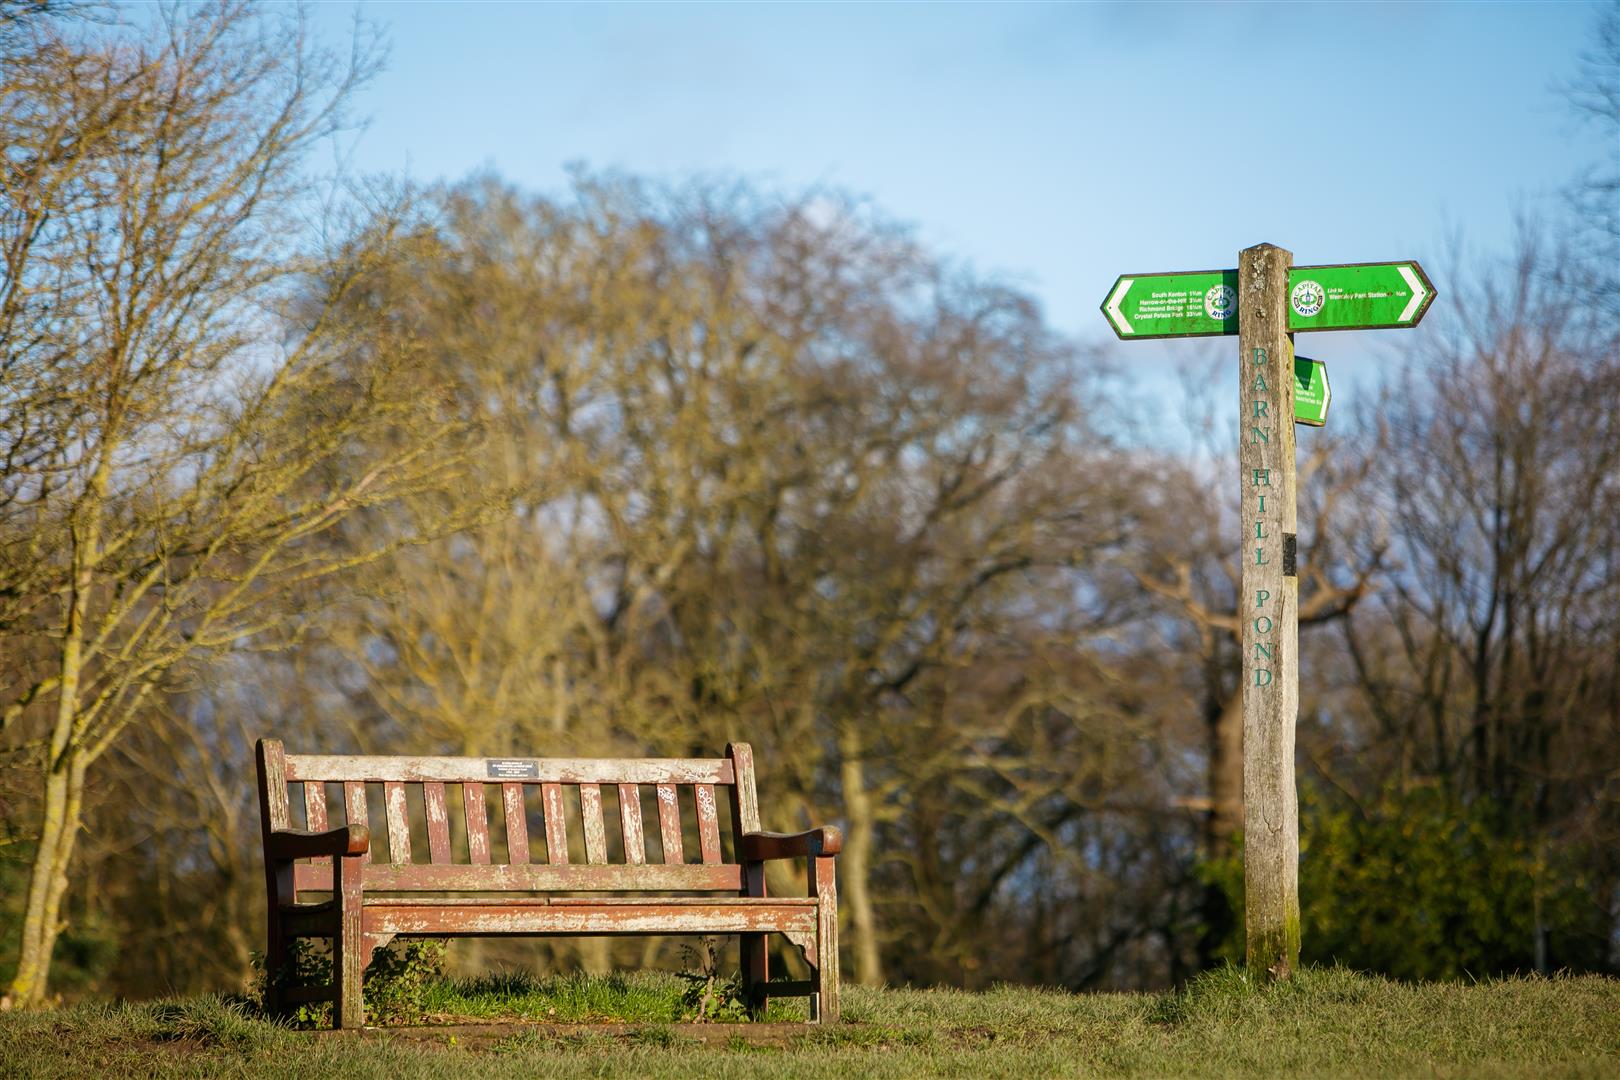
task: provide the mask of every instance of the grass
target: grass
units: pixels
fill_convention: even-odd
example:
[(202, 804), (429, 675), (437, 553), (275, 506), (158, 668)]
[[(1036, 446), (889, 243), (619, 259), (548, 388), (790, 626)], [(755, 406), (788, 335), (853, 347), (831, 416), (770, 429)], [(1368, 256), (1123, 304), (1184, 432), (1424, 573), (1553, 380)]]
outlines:
[[(556, 1024), (597, 1023), (675, 1024), (692, 1017), (695, 1011), (682, 994), (689, 992), (687, 984), (667, 974), (652, 972), (603, 976), (580, 975), (540, 978), (526, 972), (514, 971), (436, 983), (428, 988), (421, 999), (424, 1014), (431, 1022), (522, 1021)], [(801, 999), (772, 1002), (766, 1020), (773, 1022), (804, 1021), (807, 1007)]]
[[(845, 1025), (786, 1030), (726, 1024), (700, 1029), (677, 1025), (683, 983), (661, 974), (540, 980), (507, 976), (439, 984), (430, 990), (429, 1015), (439, 1020), (513, 1021), (506, 1028), (421, 1027), (359, 1037), (295, 1031), (254, 1018), (242, 1003), (214, 997), (155, 1003), (81, 1006), (49, 1012), (0, 1014), (0, 1075), (109, 1078), (127, 1076), (268, 1077), (323, 1075), (388, 1078), (564, 1076), (735, 1077), (1088, 1076), (1266, 1076), (1607, 1077), (1620, 1074), (1620, 980), (1597, 977), (1525, 978), (1414, 986), (1334, 969), (1305, 971), (1286, 985), (1258, 987), (1238, 971), (1212, 972), (1173, 994), (1070, 994), (1019, 987), (980, 992), (846, 989)], [(584, 1022), (630, 1026), (555, 1027)]]

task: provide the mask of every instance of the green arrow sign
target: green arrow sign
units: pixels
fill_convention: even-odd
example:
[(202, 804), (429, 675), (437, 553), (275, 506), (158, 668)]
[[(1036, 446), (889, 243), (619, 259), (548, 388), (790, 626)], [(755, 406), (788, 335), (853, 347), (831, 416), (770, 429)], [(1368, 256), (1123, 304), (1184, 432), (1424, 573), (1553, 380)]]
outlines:
[(1437, 293), (1416, 261), (1378, 264), (1354, 264), (1291, 268), (1289, 276), (1289, 332), (1308, 331), (1413, 327), (1419, 322)]
[(1215, 270), (1208, 271), (1150, 275), (1128, 275), (1119, 277), (1103, 305), (1103, 311), (1120, 339), (1180, 337), (1234, 334), (1238, 333), (1237, 270)]
[[(1408, 262), (1295, 267), (1289, 271), (1289, 332), (1413, 327), (1421, 320), (1437, 293), (1416, 261)], [(1117, 279), (1101, 308), (1121, 340), (1238, 334), (1237, 270), (1218, 270), (1161, 274), (1123, 275)]]
[(1324, 427), (1331, 395), (1325, 364), (1317, 360), (1296, 356), (1294, 363), (1294, 411), (1296, 423)]

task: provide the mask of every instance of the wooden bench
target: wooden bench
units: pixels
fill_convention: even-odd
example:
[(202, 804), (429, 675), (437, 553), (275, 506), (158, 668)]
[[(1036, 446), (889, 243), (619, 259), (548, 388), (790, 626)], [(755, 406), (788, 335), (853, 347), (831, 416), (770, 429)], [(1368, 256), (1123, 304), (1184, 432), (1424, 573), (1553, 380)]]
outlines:
[[(770, 996), (809, 995), (811, 1021), (833, 1021), (840, 1015), (834, 858), (843, 842), (836, 827), (783, 835), (760, 830), (751, 750), (747, 744), (730, 744), (724, 758), (591, 760), (287, 755), (280, 740), (261, 739), (256, 754), (268, 896), (267, 1007), (276, 1013), (298, 1002), (332, 1000), (334, 1027), (363, 1026), (362, 975), (374, 951), (396, 937), (432, 938), (504, 935), (740, 935), (744, 986), (751, 1012), (761, 1014)], [(294, 938), (326, 938), (332, 941), (333, 979), (326, 987), (277, 988), (277, 978)], [(811, 980), (768, 982), (766, 936), (777, 932), (802, 950), (812, 972)], [(766, 897), (764, 868), (767, 859), (807, 859), (808, 897)], [(371, 853), (371, 803), (383, 808), (387, 855)], [(729, 804), (729, 862), (719, 812), (722, 793)], [(294, 794), (304, 827), (294, 827)]]

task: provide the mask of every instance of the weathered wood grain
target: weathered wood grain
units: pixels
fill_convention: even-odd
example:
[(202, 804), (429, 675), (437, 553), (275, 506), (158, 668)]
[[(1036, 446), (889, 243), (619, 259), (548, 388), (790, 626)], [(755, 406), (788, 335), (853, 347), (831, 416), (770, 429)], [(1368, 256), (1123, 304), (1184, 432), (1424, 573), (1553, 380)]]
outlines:
[(262, 831), (266, 837), (273, 832), (285, 831), (291, 827), (289, 802), (283, 744), (277, 740), (259, 740), (256, 751), (256, 765), (259, 783)]
[(816, 957), (814, 961), (816, 990), (811, 999), (812, 1019), (824, 1022), (836, 1022), (841, 1016), (839, 952), (837, 934), (837, 896), (834, 858), (829, 856), (814, 857), (809, 878), (809, 893), (817, 899)]
[(1289, 251), (1264, 243), (1240, 252), (1239, 293), (1241, 521), (1245, 536), (1241, 550), (1242, 684), (1245, 825), (1244, 830), (1247, 960), (1249, 971), (1287, 978), (1298, 966), (1299, 937), (1297, 792), (1294, 774), (1295, 730), (1298, 708), (1298, 580), (1286, 557), (1296, 531), (1294, 385), (1292, 339), (1287, 332)]
[[(670, 896), (666, 895), (578, 896), (528, 895), (517, 893), (478, 896), (460, 895), (448, 896), (423, 893), (413, 893), (406, 895), (368, 895), (363, 902), (369, 906), (387, 906), (394, 905), (423, 906), (448, 905), (537, 907), (552, 906), (568, 907), (573, 906), (650, 905), (685, 907), (712, 907), (718, 905), (783, 905), (816, 908), (819, 902), (815, 896), (792, 896), (761, 898), (718, 894)], [(330, 905), (309, 905), (314, 908)]]
[[(737, 864), (702, 865), (698, 864), (630, 866), (622, 863), (602, 866), (532, 864), (527, 866), (454, 864), (441, 866), (425, 864), (397, 865), (376, 862), (365, 868), (365, 889), (390, 891), (483, 892), (743, 892), (742, 868)], [(300, 888), (323, 892), (331, 888), (331, 867), (315, 864), (300, 867)]]
[(413, 905), (404, 900), (364, 906), (362, 922), (367, 933), (464, 936), (488, 934), (716, 934), (786, 932), (816, 934), (818, 925), (818, 908), (804, 905), (718, 905), (700, 908), (667, 905), (655, 902), (634, 904), (550, 906)]
[(646, 862), (640, 790), (638, 785), (625, 783), (618, 785), (622, 840), (627, 864), (640, 865)]
[(719, 826), (714, 785), (694, 785), (701, 859), (704, 864), (716, 864), (722, 861)]
[(502, 787), (502, 796), (508, 852), (508, 863), (514, 865), (527, 865), (529, 861), (529, 839), (524, 801), (524, 785), (520, 783), (504, 783)]
[[(364, 783), (351, 781), (343, 783), (345, 804), (346, 824), (369, 826), (369, 817)], [(361, 858), (365, 861), (370, 861), (370, 854), (368, 850)]]
[[(730, 788), (734, 835), (739, 838), (744, 833), (761, 831), (757, 803), (752, 752), (749, 743), (736, 742), (727, 745), (726, 758), (732, 763), (735, 782)], [(741, 977), (750, 1015), (757, 1019), (763, 1017), (768, 1006), (769, 954), (764, 934), (745, 934), (740, 936)], [(765, 897), (767, 892), (764, 873), (764, 862), (744, 862), (743, 892), (750, 897)], [(738, 859), (745, 860), (740, 843), (737, 843)]]
[(761, 830), (755, 786), (754, 767), (751, 746), (746, 743), (732, 743), (727, 746), (727, 756), (733, 767), (735, 782), (732, 789), (734, 812), (734, 828), (738, 833), (757, 832)]
[[(402, 757), (328, 755), (286, 755), (283, 776), (288, 781), (315, 779), (330, 781), (472, 782), (490, 780), (486, 758)], [(537, 765), (537, 781), (558, 783), (729, 784), (733, 782), (733, 763), (725, 759), (539, 759), (532, 759)]]
[(308, 828), (312, 831), (319, 832), (328, 829), (328, 812), (324, 782), (311, 782), (304, 783), (304, 796)]
[(333, 1027), (339, 1029), (357, 1029), (364, 1025), (364, 1008), (362, 994), (362, 977), (367, 956), (363, 927), (362, 881), (365, 865), (358, 856), (335, 857), (337, 885), (335, 898), (338, 908), (338, 916), (333, 935), (333, 952), (337, 991), (336, 1006), (333, 1010)]
[(663, 860), (666, 865), (680, 864), (685, 862), (682, 831), (679, 815), (679, 807), (676, 787), (672, 784), (658, 784), (655, 789), (658, 807), (661, 839), (663, 850)]
[[(542, 899), (551, 906), (609, 906), (617, 904), (640, 905), (652, 903), (680, 907), (685, 906), (703, 908), (734, 905), (774, 906), (795, 905), (815, 908), (818, 902), (813, 895), (804, 897), (780, 897), (760, 898), (740, 896), (661, 896), (651, 899), (638, 896), (610, 897), (595, 896), (585, 897), (547, 897)], [(501, 903), (501, 898), (489, 898), (489, 903)]]
[(561, 866), (569, 863), (565, 811), (561, 785), (557, 783), (542, 784), (542, 800), (547, 849), (547, 860), (550, 865)]
[(448, 811), (444, 782), (428, 782), (423, 784), (423, 794), (430, 860), (434, 864), (446, 864), (452, 862)]
[(386, 782), (384, 786), (384, 794), (389, 860), (395, 864), (412, 862), (411, 841), (409, 831), (409, 817), (404, 785), (398, 782)]
[(600, 865), (607, 863), (607, 847), (600, 786), (596, 784), (580, 784), (579, 789), (581, 806), (582, 828), (587, 864)]
[(463, 802), (470, 862), (475, 865), (486, 866), (491, 862), (487, 805), (484, 794), (484, 785), (480, 782), (469, 782), (462, 785)]
[[(276, 861), (270, 854), (270, 839), (274, 832), (290, 825), (286, 797), (287, 786), (284, 747), (279, 740), (262, 738), (256, 741), (254, 754), (266, 890), (266, 969), (273, 975), (284, 970), (291, 933), (285, 928), (281, 913), (283, 907), (294, 904), (297, 896), (297, 865)], [(267, 1012), (272, 1018), (281, 1016), (286, 1001), (279, 991), (285, 980), (273, 977), (266, 980), (264, 1003)]]
[[(330, 866), (310, 863), (297, 863), (292, 866), (291, 887), (294, 892), (301, 895), (307, 892), (316, 891), (324, 892), (331, 890), (332, 876)], [(304, 901), (299, 910), (308, 905), (310, 899), (300, 896)], [(289, 911), (295, 909), (282, 905)], [(287, 904), (291, 904), (291, 892)]]

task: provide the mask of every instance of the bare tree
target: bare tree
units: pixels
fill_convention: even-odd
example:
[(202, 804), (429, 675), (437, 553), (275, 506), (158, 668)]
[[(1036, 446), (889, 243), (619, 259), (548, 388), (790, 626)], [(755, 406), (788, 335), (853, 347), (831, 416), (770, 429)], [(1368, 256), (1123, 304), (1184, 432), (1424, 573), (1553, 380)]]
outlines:
[[(924, 760), (937, 772), (963, 764), (907, 745), (934, 733), (914, 694), (992, 654), (1013, 664), (1005, 635), (1058, 632), (1028, 612), (1033, 591), (1083, 588), (1065, 578), (1120, 540), (1117, 470), (1078, 402), (1075, 352), (1048, 332), (1028, 299), (945, 267), (855, 202), (823, 193), (789, 201), (710, 184), (668, 193), (619, 178), (582, 178), (571, 201), (525, 200), (487, 181), (448, 192), (440, 231), (445, 256), (403, 274), (390, 309), (411, 312), (417, 334), (491, 434), (480, 481), (518, 489), (514, 518), (395, 560), (388, 575), (406, 585), (365, 606), (343, 640), (366, 680), (360, 698), (395, 730), (460, 752), (541, 747), (600, 752), (621, 744), (681, 754), (745, 737), (785, 776), (771, 785), (784, 817), (831, 812), (850, 826), (840, 871), (857, 979), (881, 981), (884, 931), (872, 880), (908, 854), (883, 842)], [(1092, 623), (1074, 620), (1061, 634), (1073, 644)]]
[[(1455, 799), (1497, 808), (1501, 833), (1522, 837), (1539, 853), (1558, 846), (1583, 846), (1598, 854), (1589, 869), (1611, 934), (1619, 869), (1614, 863), (1614, 734), (1620, 722), (1620, 684), (1614, 659), (1620, 646), (1620, 481), (1620, 363), (1610, 331), (1568, 300), (1566, 262), (1529, 236), (1507, 272), (1478, 286), (1449, 334), (1436, 340), (1422, 382), (1409, 376), (1390, 397), (1372, 467), (1392, 546), (1388, 590), (1340, 624), (1370, 715), (1367, 742), (1379, 752), (1342, 768), (1337, 782), (1364, 791), (1375, 788), (1379, 769), (1403, 782), (1438, 782)], [(1533, 952), (1540, 967), (1553, 962), (1539, 933)]]
[[(455, 455), (424, 456), (424, 440), (453, 441), (459, 422), (439, 410), (429, 388), (405, 378), (409, 352), (382, 333), (360, 338), (330, 316), (341, 298), (411, 236), (401, 221), (382, 218), (317, 245), (298, 218), (304, 152), (340, 126), (344, 101), (373, 64), (366, 47), (341, 60), (315, 46), (299, 16), (264, 19), (242, 4), (165, 8), (135, 29), (31, 24), (27, 47), (7, 54), (0, 91), (6, 144), (0, 226), (6, 273), (0, 288), (0, 353), (5, 359), (0, 488), (0, 620), (9, 653), (32, 658), (4, 694), (4, 736), (38, 762), (41, 793), (18, 967), (6, 998), (19, 1006), (42, 1000), (81, 820), (87, 773), (172, 680), (207, 655), (260, 642), (298, 622), (311, 584), (378, 553), (348, 551), (325, 542), (349, 514), (444, 486)], [(344, 458), (358, 441), (388, 449), (361, 463)]]
[(1567, 188), (1575, 226), (1570, 255), (1563, 267), (1565, 284), (1579, 296), (1584, 297), (1611, 326), (1620, 318), (1620, 160), (1614, 149), (1620, 141), (1620, 9), (1612, 4), (1602, 7), (1595, 20), (1592, 45), (1580, 56), (1576, 76), (1562, 88), (1573, 113), (1583, 129), (1597, 131), (1595, 145), (1602, 148), (1596, 162), (1574, 179)]

